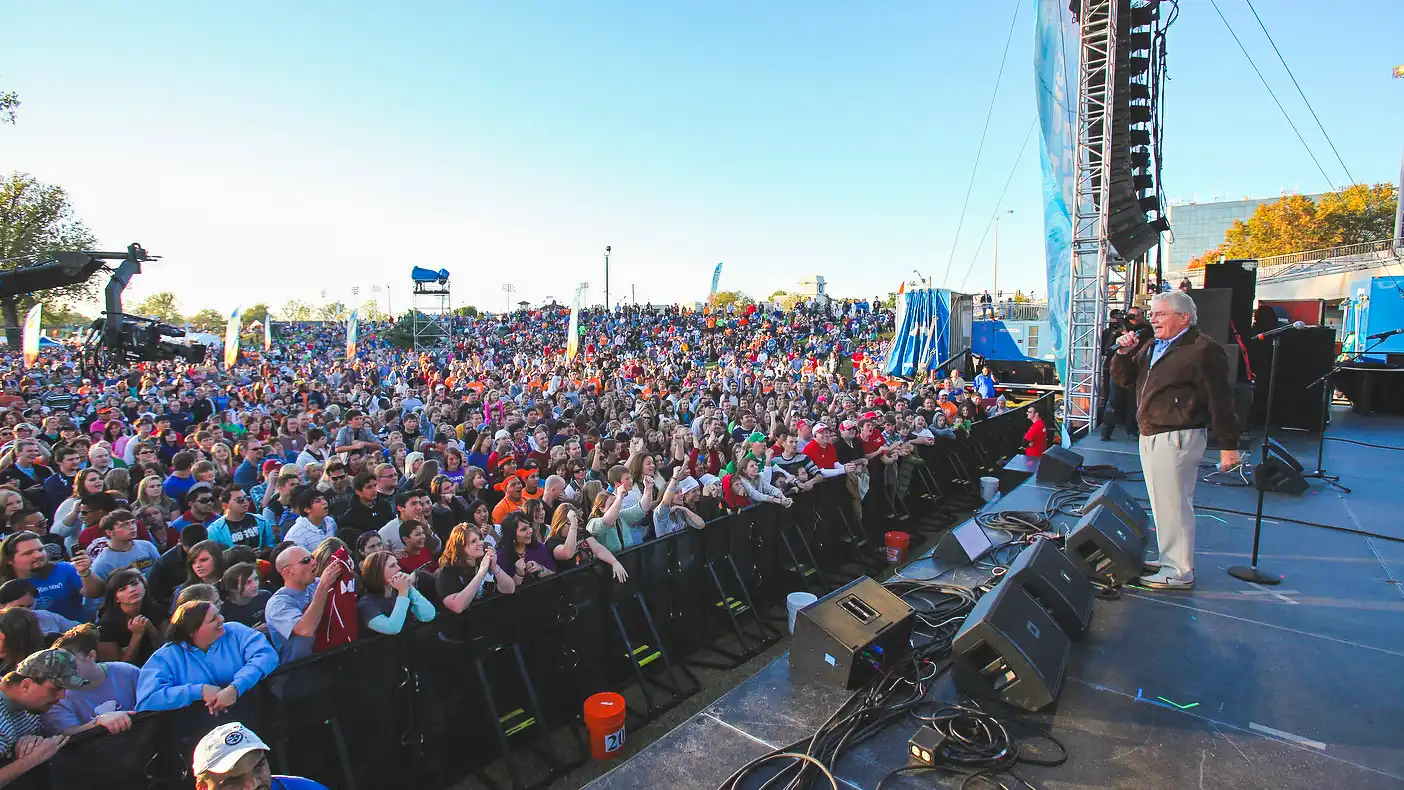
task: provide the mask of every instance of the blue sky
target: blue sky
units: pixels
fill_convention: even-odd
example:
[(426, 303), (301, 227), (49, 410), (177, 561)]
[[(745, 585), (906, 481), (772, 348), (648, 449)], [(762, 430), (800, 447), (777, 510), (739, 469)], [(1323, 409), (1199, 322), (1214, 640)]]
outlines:
[[(68, 187), (79, 214), (109, 249), (136, 240), (163, 257), (131, 285), (129, 301), (156, 290), (175, 290), (185, 310), (268, 301), (368, 298), (372, 284), (390, 285), (397, 310), (408, 304), (408, 271), (413, 264), (452, 270), (455, 303), (501, 310), (504, 282), (516, 285), (516, 299), (566, 298), (582, 280), (602, 300), (602, 247), (613, 245), (611, 288), (615, 300), (636, 286), (639, 302), (703, 299), (714, 263), (726, 261), (722, 285), (760, 296), (821, 273), (838, 295), (887, 293), (916, 269), (946, 286), (974, 290), (991, 286), (991, 243), (976, 249), (1035, 114), (1032, 65), (1034, 0), (1023, 0), (965, 223), (952, 256), (958, 218), (1016, 0), (965, 4), (928, 2), (514, 3), (31, 3), (5, 9), (0, 86), (21, 93), (19, 124), (0, 128), (0, 166)], [(1182, 0), (1182, 16), (1170, 36), (1165, 191), (1174, 199), (1257, 196), (1327, 187), (1206, 0)], [(1357, 180), (1397, 180), (1404, 133), (1404, 80), (1391, 80), (1390, 67), (1404, 62), (1404, 3), (1375, 0), (1332, 5), (1294, 0), (1257, 0), (1258, 8)], [(1037, 134), (1014, 171), (1000, 228), (1000, 287), (1045, 290)], [(1218, 0), (1335, 181), (1346, 180), (1242, 0)]]

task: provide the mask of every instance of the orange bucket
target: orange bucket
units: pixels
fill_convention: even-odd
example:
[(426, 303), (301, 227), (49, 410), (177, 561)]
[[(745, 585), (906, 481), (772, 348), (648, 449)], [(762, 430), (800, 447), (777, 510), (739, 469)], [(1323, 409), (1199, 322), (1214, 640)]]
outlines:
[(890, 531), (885, 533), (885, 540), (887, 559), (889, 563), (899, 563), (904, 560), (912, 538), (908, 533), (897, 531)]
[(591, 754), (596, 759), (612, 759), (623, 750), (625, 739), (626, 702), (622, 695), (611, 692), (602, 692), (589, 697), (584, 704), (584, 718), (589, 736)]

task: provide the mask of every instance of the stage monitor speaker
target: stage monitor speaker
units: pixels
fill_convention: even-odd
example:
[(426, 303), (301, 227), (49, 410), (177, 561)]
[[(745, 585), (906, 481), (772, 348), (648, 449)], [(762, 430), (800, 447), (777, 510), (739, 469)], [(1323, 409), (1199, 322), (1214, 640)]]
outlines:
[(1114, 587), (1126, 584), (1142, 574), (1145, 545), (1128, 524), (1122, 521), (1108, 505), (1100, 505), (1087, 511), (1066, 537), (1065, 548), (1067, 554), (1088, 578)]
[(1080, 454), (1059, 446), (1051, 446), (1040, 457), (1036, 480), (1040, 483), (1047, 483), (1055, 485), (1063, 485), (1074, 481), (1083, 462), (1083, 458)]
[(900, 598), (869, 577), (860, 577), (836, 589), (797, 613), (789, 660), (791, 676), (850, 689), (855, 688), (907, 659), (915, 611)]
[(1220, 344), (1230, 344), (1230, 333), (1231, 307), (1234, 291), (1230, 288), (1206, 288), (1200, 289), (1191, 289), (1188, 294), (1196, 305), (1197, 317), (1196, 327)]
[(1146, 511), (1124, 488), (1114, 481), (1108, 481), (1096, 490), (1083, 507), (1083, 513), (1087, 512), (1100, 505), (1107, 505), (1120, 520), (1130, 526), (1137, 537), (1145, 543), (1150, 529), (1150, 520)]
[(1020, 553), (1004, 575), (1000, 585), (1016, 584), (1020, 586), (1052, 615), (1063, 631), (1071, 638), (1079, 637), (1090, 626), (1095, 589), (1078, 568), (1054, 543), (1045, 539), (1036, 539), (1031, 546)]
[(958, 689), (971, 696), (999, 700), (1027, 711), (1037, 711), (1051, 704), (1059, 696), (1072, 642), (1050, 613), (1036, 602), (1024, 586), (1002, 583), (979, 599), (952, 641), (952, 660), (953, 678)]
[(992, 541), (981, 526), (972, 519), (956, 526), (943, 535), (932, 553), (933, 560), (937, 559), (952, 562), (958, 565), (970, 565), (994, 548)]
[(1256, 487), (1264, 491), (1298, 495), (1305, 493), (1310, 488), (1304, 476), (1304, 468), (1288, 450), (1271, 439), (1268, 443), (1268, 459), (1253, 469), (1253, 480)]
[(1230, 289), (1232, 293), (1229, 306), (1229, 320), (1240, 334), (1249, 334), (1253, 319), (1253, 309), (1256, 299), (1257, 261), (1253, 259), (1235, 259), (1206, 265), (1204, 271), (1204, 289)]

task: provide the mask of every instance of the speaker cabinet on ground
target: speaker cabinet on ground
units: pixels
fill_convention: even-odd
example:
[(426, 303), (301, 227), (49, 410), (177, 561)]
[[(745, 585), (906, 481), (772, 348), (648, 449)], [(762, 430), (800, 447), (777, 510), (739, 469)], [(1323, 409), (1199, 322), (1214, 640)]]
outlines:
[(1297, 495), (1304, 493), (1310, 488), (1304, 476), (1304, 468), (1292, 454), (1274, 440), (1269, 440), (1268, 445), (1268, 459), (1253, 469), (1253, 478), (1255, 486), (1261, 490), (1265, 491)]
[(853, 689), (907, 658), (915, 611), (897, 596), (869, 577), (860, 577), (836, 589), (797, 613), (789, 661), (792, 677)]
[(1087, 512), (1100, 505), (1106, 505), (1125, 523), (1130, 526), (1137, 537), (1145, 543), (1150, 527), (1150, 519), (1145, 509), (1122, 487), (1114, 481), (1108, 481), (1095, 491), (1084, 506), (1082, 511)]
[(1001, 585), (1018, 585), (1048, 611), (1066, 634), (1073, 639), (1079, 636), (1090, 626), (1095, 589), (1078, 568), (1053, 542), (1038, 538), (1033, 544), (1018, 555), (1003, 577)]
[(952, 641), (952, 670), (957, 688), (972, 696), (997, 699), (1025, 710), (1034, 711), (1044, 708), (1058, 698), (1072, 643), (1048, 611), (1038, 604), (1022, 585), (1001, 583), (979, 600)]
[(962, 565), (969, 565), (994, 548), (992, 541), (981, 526), (972, 519), (956, 526), (942, 536), (932, 553), (933, 560), (942, 560)]
[(1066, 553), (1088, 578), (1112, 586), (1121, 586), (1142, 575), (1145, 545), (1127, 523), (1122, 521), (1108, 505), (1100, 505), (1087, 511), (1066, 537), (1065, 548)]
[(1051, 446), (1040, 457), (1036, 480), (1040, 483), (1045, 483), (1055, 485), (1062, 485), (1073, 482), (1084, 459), (1080, 454), (1059, 446)]

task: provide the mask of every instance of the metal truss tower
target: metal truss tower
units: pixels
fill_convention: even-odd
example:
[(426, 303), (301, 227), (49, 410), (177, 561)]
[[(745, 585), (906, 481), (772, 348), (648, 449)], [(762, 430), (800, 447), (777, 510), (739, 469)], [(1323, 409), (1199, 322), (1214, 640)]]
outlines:
[(452, 313), (449, 281), (446, 276), (437, 281), (413, 281), (411, 320), (413, 347), (416, 352), (448, 347), (450, 334), (450, 320)]
[(1093, 428), (1097, 422), (1101, 363), (1099, 344), (1101, 331), (1106, 325), (1112, 286), (1119, 280), (1122, 289), (1126, 288), (1125, 266), (1113, 273), (1113, 252), (1110, 240), (1110, 205), (1114, 71), (1116, 67), (1116, 0), (1081, 0), (1077, 127), (1070, 294), (1068, 360), (1064, 382), (1064, 422), (1069, 435)]

